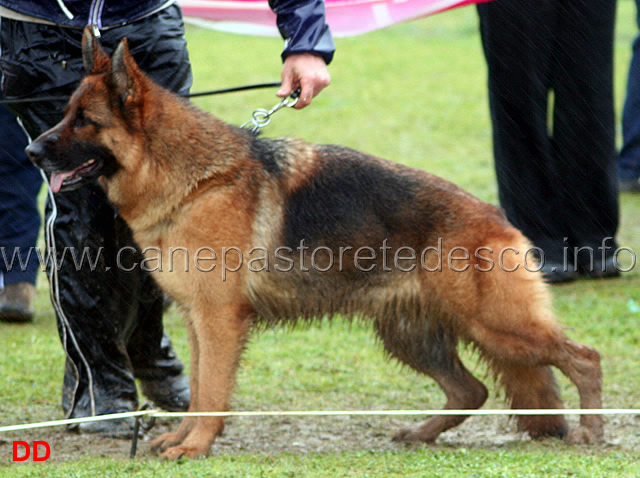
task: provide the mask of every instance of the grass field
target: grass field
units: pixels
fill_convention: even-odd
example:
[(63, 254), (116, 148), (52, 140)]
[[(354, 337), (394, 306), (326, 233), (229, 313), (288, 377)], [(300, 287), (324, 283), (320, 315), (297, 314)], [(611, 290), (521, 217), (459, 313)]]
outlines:
[[(150, 456), (145, 441), (136, 459), (127, 459), (127, 442), (80, 437), (55, 429), (0, 434), (0, 476), (45, 476), (64, 477), (99, 476), (279, 476), (379, 476), (383, 477), (436, 476), (514, 477), (519, 476), (640, 476), (640, 415), (606, 417), (606, 445), (571, 448), (556, 440), (533, 442), (521, 438), (508, 418), (471, 418), (458, 429), (445, 434), (435, 446), (407, 446), (389, 441), (395, 427), (418, 419), (410, 417), (331, 418), (233, 419), (210, 459), (164, 463)], [(497, 203), (486, 92), (486, 74), (474, 8), (465, 8), (357, 37), (336, 40), (338, 50), (331, 68), (332, 84), (307, 110), (279, 112), (264, 132), (265, 137), (297, 136), (313, 142), (343, 144), (440, 175), (460, 185), (486, 201)], [(385, 360), (368, 327), (336, 321), (287, 331), (268, 331), (254, 337), (245, 357), (233, 405), (238, 410), (363, 409), (441, 408), (444, 397), (432, 381)], [(640, 302), (640, 274), (637, 267), (617, 280), (585, 281), (553, 288), (556, 312), (573, 339), (596, 346), (603, 356), (605, 408), (640, 408), (640, 314), (634, 305)], [(64, 360), (44, 275), (38, 285), (36, 323), (24, 326), (0, 325), (0, 426), (63, 418), (59, 403)], [(194, 91), (279, 79), (281, 40), (223, 34), (188, 26), (187, 34), (195, 76)], [(256, 107), (271, 107), (277, 100), (271, 90), (196, 99), (197, 104), (232, 124), (242, 124)], [(636, 32), (634, 1), (620, 0), (616, 41), (616, 107), (620, 116), (631, 44)], [(620, 244), (640, 252), (640, 195), (621, 196), (622, 225), (618, 237)], [(51, 459), (44, 464), (11, 464), (11, 440), (43, 440), (52, 442)], [(175, 307), (164, 320), (181, 358), (188, 359), (185, 332)], [(566, 408), (577, 407), (577, 393), (564, 377), (558, 377)], [(485, 373), (471, 352), (464, 351), (465, 363), (480, 377)], [(485, 408), (504, 408), (499, 393), (494, 390)], [(174, 427), (177, 422), (167, 421), (161, 425)]]

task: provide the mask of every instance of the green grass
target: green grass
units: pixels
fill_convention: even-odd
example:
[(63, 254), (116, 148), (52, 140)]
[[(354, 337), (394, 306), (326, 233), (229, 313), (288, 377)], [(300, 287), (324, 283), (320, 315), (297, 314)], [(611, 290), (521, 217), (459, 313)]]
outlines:
[(558, 451), (550, 449), (532, 451), (523, 447), (505, 450), (432, 449), (378, 453), (364, 451), (352, 453), (338, 453), (327, 456), (319, 454), (284, 454), (276, 456), (260, 456), (244, 454), (219, 457), (205, 461), (169, 463), (152, 460), (140, 460), (125, 462), (97, 459), (53, 466), (48, 464), (37, 466), (14, 467), (11, 471), (13, 477), (39, 477), (45, 475), (52, 478), (70, 478), (90, 476), (111, 477), (165, 477), (170, 476), (243, 478), (248, 477), (289, 477), (293, 478), (316, 477), (336, 478), (341, 477), (380, 477), (391, 478), (428, 477), (449, 478), (472, 477), (510, 477), (545, 478), (549, 476), (594, 477), (637, 477), (640, 473), (640, 464), (630, 462), (628, 455), (613, 452), (597, 455), (586, 455), (567, 449)]
[[(305, 111), (280, 111), (263, 133), (266, 137), (297, 136), (318, 143), (340, 143), (438, 174), (457, 183), (486, 201), (497, 203), (486, 92), (486, 75), (474, 8), (465, 8), (354, 38), (336, 39), (338, 50), (331, 68), (332, 84)], [(623, 437), (609, 436), (610, 445), (598, 447), (569, 447), (557, 442), (510, 442), (502, 446), (477, 446), (396, 447), (389, 451), (346, 451), (266, 454), (249, 449), (193, 462), (164, 463), (144, 455), (133, 460), (87, 456), (66, 462), (23, 465), (10, 465), (10, 440), (21, 438), (0, 436), (0, 476), (328, 476), (514, 476), (639, 476), (640, 448), (625, 445)], [(267, 331), (253, 338), (240, 372), (234, 404), (235, 409), (388, 409), (441, 407), (443, 398), (435, 383), (397, 365), (386, 362), (368, 327), (336, 321), (288, 331)], [(640, 315), (628, 306), (630, 299), (640, 304), (640, 277), (637, 268), (617, 280), (582, 282), (553, 288), (556, 311), (573, 339), (597, 346), (603, 356), (605, 406), (612, 408), (640, 408), (640, 334), (638, 330)], [(0, 425), (58, 419), (63, 416), (59, 406), (64, 357), (57, 335), (45, 277), (39, 281), (36, 323), (26, 326), (0, 325), (0, 395)], [(281, 40), (230, 35), (189, 27), (187, 34), (195, 76), (194, 91), (279, 79)], [(255, 108), (275, 105), (275, 89), (196, 99), (197, 104), (233, 124), (246, 122)], [(621, 112), (631, 43), (636, 31), (634, 1), (620, 0), (616, 41), (616, 107)], [(640, 196), (621, 196), (622, 224), (618, 242), (640, 252)], [(180, 357), (188, 357), (185, 332), (176, 311), (172, 308), (165, 321)], [(564, 377), (558, 377), (567, 408), (578, 406), (576, 392)], [(485, 370), (465, 351), (465, 363), (481, 377)], [(486, 407), (504, 407), (495, 392)], [(637, 434), (637, 419), (625, 433)], [(618, 418), (606, 419), (615, 428)]]

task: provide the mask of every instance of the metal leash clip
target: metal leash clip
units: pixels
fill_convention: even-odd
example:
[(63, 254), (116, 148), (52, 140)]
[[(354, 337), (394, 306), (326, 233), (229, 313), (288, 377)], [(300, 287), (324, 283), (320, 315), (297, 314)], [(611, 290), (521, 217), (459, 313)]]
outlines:
[(299, 100), (299, 97), (301, 90), (298, 88), (287, 97), (284, 98), (277, 104), (269, 110), (262, 108), (256, 109), (253, 113), (251, 119), (244, 123), (241, 127), (250, 131), (255, 134), (257, 134), (261, 128), (265, 127), (270, 123), (272, 115), (283, 107), (287, 107), (289, 108), (295, 106)]

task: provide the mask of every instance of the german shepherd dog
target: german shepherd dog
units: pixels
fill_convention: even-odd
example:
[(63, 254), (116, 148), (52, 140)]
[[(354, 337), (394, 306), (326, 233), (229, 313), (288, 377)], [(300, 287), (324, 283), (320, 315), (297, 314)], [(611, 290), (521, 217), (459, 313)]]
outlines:
[[(568, 339), (553, 317), (549, 292), (540, 272), (517, 262), (531, 246), (521, 233), (508, 223), (500, 209), (483, 202), (441, 178), (341, 146), (309, 144), (299, 139), (262, 139), (247, 131), (227, 124), (153, 83), (136, 65), (124, 38), (110, 58), (87, 29), (81, 46), (88, 75), (71, 97), (62, 121), (36, 139), (26, 150), (35, 164), (51, 175), (50, 187), (55, 193), (96, 178), (130, 227), (139, 246), (148, 257), (169, 257), (176, 249), (206, 260), (197, 267), (161, 267), (152, 271), (159, 285), (181, 306), (188, 331), (191, 360), (191, 412), (227, 411), (237, 369), (251, 329), (258, 324), (285, 323), (335, 316), (370, 320), (388, 355), (436, 380), (447, 396), (445, 409), (478, 409), (486, 401), (488, 389), (465, 368), (457, 353), (457, 343), (472, 344), (487, 363), (514, 409), (562, 408), (550, 366), (558, 367), (578, 388), (581, 408), (601, 408), (601, 371), (598, 351)], [(222, 417), (185, 417), (175, 433), (162, 434), (151, 446), (166, 458), (206, 456), (225, 423)], [(586, 414), (570, 433), (563, 416), (518, 416), (518, 426), (533, 437), (565, 437), (571, 443), (593, 443), (603, 440), (603, 417)], [(396, 440), (433, 442), (442, 432), (463, 422), (465, 416), (436, 416), (395, 433)]]

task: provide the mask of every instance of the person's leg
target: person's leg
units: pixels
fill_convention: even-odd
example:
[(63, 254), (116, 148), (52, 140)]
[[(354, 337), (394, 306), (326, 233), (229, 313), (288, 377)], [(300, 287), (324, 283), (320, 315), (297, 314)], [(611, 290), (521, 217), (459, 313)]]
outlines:
[(553, 160), (552, 145), (549, 139), (547, 121), (551, 58), (552, 26), (555, 21), (554, 0), (498, 0), (478, 5), (482, 40), (488, 69), (489, 102), (493, 132), (493, 146), (500, 203), (512, 224), (522, 230), (533, 243), (544, 251), (544, 261), (551, 281), (571, 280), (577, 276), (571, 264), (564, 264), (562, 225), (557, 219), (559, 188), (558, 173)]
[[(623, 144), (619, 156), (617, 168), (620, 190), (625, 191), (635, 191), (640, 192), (640, 75), (640, 34), (638, 34), (633, 42), (631, 62), (629, 66), (626, 96), (622, 116), (622, 126)], [(640, 0), (636, 0), (637, 16), (638, 27), (640, 28)]]
[(39, 264), (38, 255), (35, 248), (40, 225), (40, 217), (37, 206), (37, 197), (42, 181), (39, 171), (32, 165), (24, 152), (27, 142), (26, 134), (19, 125), (15, 116), (4, 105), (0, 105), (0, 129), (2, 136), (0, 144), (0, 228), (0, 321), (25, 322), (33, 319), (32, 299), (35, 292), (36, 277)]
[[(555, 101), (553, 136), (556, 147), (555, 161), (563, 179), (562, 186), (564, 197), (558, 210), (561, 214), (561, 220), (568, 230), (568, 244), (571, 257), (577, 248), (588, 248), (579, 251), (578, 266), (582, 275), (599, 277), (617, 275), (612, 252), (616, 247), (615, 240), (618, 224), (618, 208), (613, 91), (613, 40), (616, 0), (591, 1), (587, 0), (572, 0), (558, 3), (560, 21), (556, 33), (554, 80)], [(602, 261), (603, 245), (610, 248)]]
[(163, 329), (161, 319), (164, 306), (164, 295), (149, 273), (141, 273), (140, 266), (144, 258), (140, 252), (134, 250), (135, 245), (130, 228), (119, 217), (115, 224), (115, 236), (119, 251), (123, 251), (119, 263), (114, 268), (117, 272), (117, 283), (112, 286), (118, 291), (118, 301), (123, 305), (121, 314), (129, 316), (126, 321), (127, 327), (123, 334), (123, 346), (126, 348), (134, 376), (140, 380), (143, 393), (158, 407), (172, 411), (183, 411), (188, 408), (190, 399), (189, 381), (183, 373), (183, 366), (172, 349), (170, 339)]
[[(54, 260), (48, 266), (51, 296), (61, 340), (67, 356), (63, 385), (62, 403), (66, 416), (79, 417), (133, 410), (137, 405), (137, 392), (130, 365), (121, 337), (123, 323), (111, 285), (115, 282), (107, 268), (108, 254), (114, 250), (113, 225), (114, 213), (96, 183), (77, 190), (49, 196), (46, 207), (44, 233), (48, 251)], [(42, 96), (69, 97), (84, 73), (78, 42), (77, 49), (64, 37), (73, 31), (32, 23), (4, 20), (1, 24), (3, 90), (6, 97), (27, 97)], [(34, 138), (61, 120), (65, 100), (13, 104), (12, 109), (21, 119), (30, 136)], [(103, 433), (113, 435), (130, 434), (130, 423), (96, 422), (103, 425)], [(94, 259), (101, 254), (95, 266), (75, 264), (73, 257), (79, 261), (83, 253)]]
[[(124, 274), (118, 269), (117, 254), (124, 246), (134, 246), (130, 233), (120, 234), (122, 221), (107, 201), (101, 189), (95, 184), (72, 191), (57, 194), (54, 201), (49, 202), (45, 232), (48, 245), (61, 265), (50, 270), (52, 296), (62, 341), (68, 356), (63, 391), (63, 407), (69, 416), (83, 416), (131, 410), (137, 406), (137, 397), (131, 362), (127, 353), (127, 340), (137, 325), (139, 306), (138, 299), (146, 294), (156, 297), (160, 295), (141, 286), (140, 270), (133, 274)], [(84, 74), (80, 50), (80, 31), (7, 21), (2, 23), (4, 90), (16, 97), (35, 94), (68, 97)], [(60, 120), (63, 104), (32, 103), (21, 106), (19, 113), (33, 138)], [(131, 420), (122, 423), (102, 422), (81, 425), (81, 430), (115, 435), (131, 433)], [(145, 351), (152, 357), (156, 354), (168, 370), (174, 367), (179, 375), (183, 366), (174, 354), (168, 365), (164, 345), (147, 339)], [(151, 337), (162, 337), (161, 313), (156, 313), (153, 320), (146, 320), (145, 327)], [(77, 267), (71, 257), (73, 253), (79, 258), (84, 251), (100, 259), (92, 266)], [(46, 68), (42, 72), (41, 58), (50, 58), (50, 68), (61, 74), (49, 79)], [(29, 70), (22, 76), (40, 88), (26, 87), (19, 80), (24, 70)], [(27, 39), (32, 46), (29, 50), (20, 47), (15, 38)], [(184, 389), (176, 391), (184, 398)], [(140, 33), (152, 38), (148, 31)]]
[[(126, 345), (136, 378), (140, 379), (143, 393), (158, 406), (170, 410), (187, 410), (190, 398), (188, 381), (182, 373), (182, 365), (173, 352), (169, 338), (162, 328), (160, 319), (164, 304), (164, 295), (148, 273), (138, 275), (137, 290), (137, 320), (131, 322), (134, 326), (127, 332)], [(183, 95), (187, 95), (192, 84), (192, 75), (180, 9), (174, 5), (153, 16), (122, 28), (104, 31), (102, 38), (103, 45), (110, 54), (123, 37), (127, 37), (130, 50), (140, 67), (157, 83), (170, 90)], [(118, 236), (122, 247), (135, 245), (129, 229), (122, 221)]]

